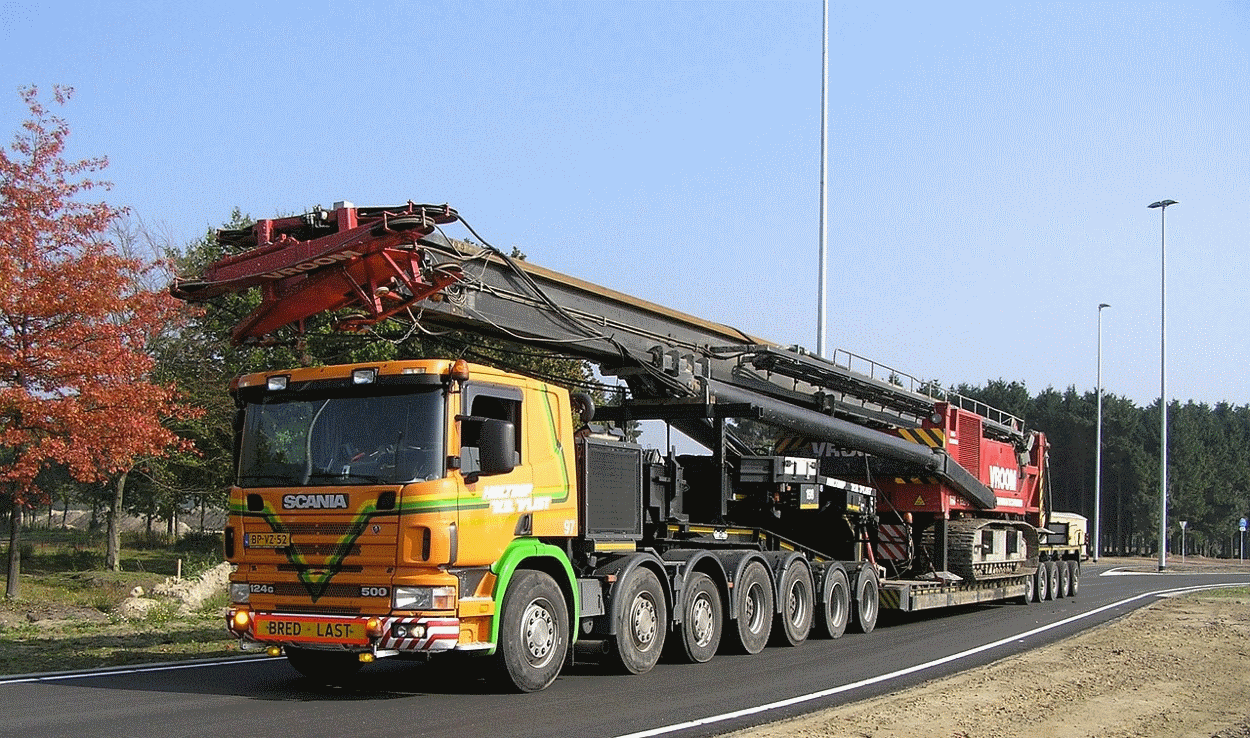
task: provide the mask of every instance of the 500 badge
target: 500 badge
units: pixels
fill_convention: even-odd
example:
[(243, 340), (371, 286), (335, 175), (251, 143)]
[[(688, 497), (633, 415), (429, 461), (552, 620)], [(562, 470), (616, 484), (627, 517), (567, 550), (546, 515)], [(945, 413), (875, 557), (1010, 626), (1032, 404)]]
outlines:
[(360, 597), (389, 597), (389, 588), (382, 586), (362, 586), (360, 592)]

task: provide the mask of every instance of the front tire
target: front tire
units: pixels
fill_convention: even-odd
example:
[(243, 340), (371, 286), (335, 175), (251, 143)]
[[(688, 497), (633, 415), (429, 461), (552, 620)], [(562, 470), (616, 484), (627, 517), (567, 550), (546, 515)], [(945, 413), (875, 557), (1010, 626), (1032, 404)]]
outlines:
[(497, 653), (499, 671), (503, 682), (521, 692), (536, 692), (546, 688), (556, 679), (563, 665), (569, 642), (569, 626), (567, 606), (563, 593), (553, 579), (545, 573), (532, 570), (519, 570), (515, 574), (503, 598)]
[(653, 668), (660, 657), (668, 627), (667, 603), (663, 587), (654, 572), (640, 565), (627, 574), (627, 580), (621, 584), (621, 606), (617, 612), (616, 634), (613, 645), (613, 655), (621, 667), (630, 674), (643, 674)]

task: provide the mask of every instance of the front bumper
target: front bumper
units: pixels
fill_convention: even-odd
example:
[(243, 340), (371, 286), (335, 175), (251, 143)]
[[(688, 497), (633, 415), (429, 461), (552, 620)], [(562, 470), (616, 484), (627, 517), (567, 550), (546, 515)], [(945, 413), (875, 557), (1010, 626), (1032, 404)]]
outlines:
[[(281, 613), (261, 613), (235, 608), (227, 616), (227, 627), (240, 641), (241, 648), (248, 651), (273, 646), (288, 646), (324, 650), (346, 650), (383, 656), (451, 651), (458, 648), (461, 631), (461, 620), (454, 616), (336, 616)], [(476, 650), (482, 644), (470, 644), (467, 650)]]

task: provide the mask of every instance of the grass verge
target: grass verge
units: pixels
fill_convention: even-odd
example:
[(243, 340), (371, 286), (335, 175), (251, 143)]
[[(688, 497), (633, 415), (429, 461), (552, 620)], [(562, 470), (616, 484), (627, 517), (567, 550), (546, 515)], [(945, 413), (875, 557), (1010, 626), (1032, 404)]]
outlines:
[(237, 642), (224, 628), (225, 592), (220, 593), (194, 613), (179, 613), (177, 601), (163, 600), (142, 619), (126, 620), (113, 611), (138, 586), (151, 596), (152, 588), (180, 570), (189, 578), (221, 561), (220, 542), (210, 535), (188, 547), (186, 539), (163, 546), (149, 538), (124, 540), (121, 572), (101, 571), (98, 542), (75, 532), (37, 531), (25, 541), (19, 599), (0, 601), (0, 676), (140, 664), (194, 658), (222, 657), (238, 654)]

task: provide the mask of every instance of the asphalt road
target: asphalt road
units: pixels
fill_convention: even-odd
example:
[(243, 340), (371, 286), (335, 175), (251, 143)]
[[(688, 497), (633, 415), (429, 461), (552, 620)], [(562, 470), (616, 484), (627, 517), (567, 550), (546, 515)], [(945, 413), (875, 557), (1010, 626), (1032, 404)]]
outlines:
[[(1154, 601), (1158, 592), (1221, 583), (1250, 583), (1250, 575), (1180, 573), (1098, 576), (1106, 567), (1086, 567), (1079, 597), (1046, 603), (975, 606), (924, 616), (885, 617), (872, 634), (851, 634), (834, 641), (812, 639), (796, 648), (770, 647), (757, 656), (718, 656), (706, 665), (661, 664), (645, 676), (620, 676), (588, 663), (571, 666), (549, 690), (533, 695), (496, 694), (474, 675), (482, 661), (416, 663), (383, 661), (363, 669), (356, 691), (320, 688), (301, 677), (280, 658), (19, 680), (0, 678), (0, 735), (26, 738), (64, 736), (229, 736), (444, 736), (492, 738), (566, 736), (616, 738), (622, 736), (707, 736), (869, 697), (982, 664), (1074, 634)], [(1021, 678), (1021, 688), (1044, 677)]]

